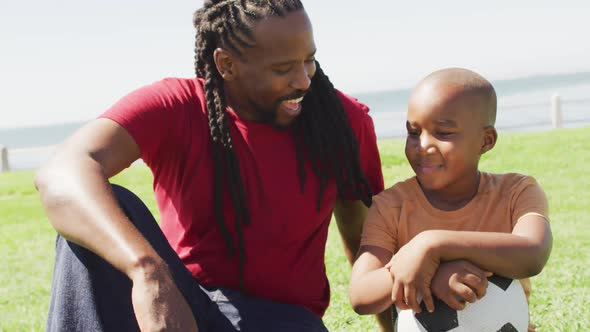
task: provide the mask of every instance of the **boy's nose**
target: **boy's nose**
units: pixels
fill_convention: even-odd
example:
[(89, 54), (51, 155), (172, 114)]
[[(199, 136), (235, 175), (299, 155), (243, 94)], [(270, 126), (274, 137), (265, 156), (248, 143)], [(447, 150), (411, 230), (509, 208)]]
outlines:
[(420, 152), (427, 154), (430, 154), (435, 152), (436, 150), (435, 146), (433, 144), (433, 138), (429, 135), (425, 133), (421, 133), (423, 134), (420, 137), (420, 145), (419, 143)]

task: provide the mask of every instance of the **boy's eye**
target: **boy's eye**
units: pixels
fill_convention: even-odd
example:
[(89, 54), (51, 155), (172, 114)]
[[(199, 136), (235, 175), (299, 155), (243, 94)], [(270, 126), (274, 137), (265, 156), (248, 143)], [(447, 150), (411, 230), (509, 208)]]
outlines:
[(408, 136), (414, 137), (419, 136), (419, 131), (410, 129), (408, 129), (407, 132)]
[(278, 74), (286, 74), (291, 70), (292, 66), (281, 66), (283, 67), (278, 67), (273, 69), (274, 72)]

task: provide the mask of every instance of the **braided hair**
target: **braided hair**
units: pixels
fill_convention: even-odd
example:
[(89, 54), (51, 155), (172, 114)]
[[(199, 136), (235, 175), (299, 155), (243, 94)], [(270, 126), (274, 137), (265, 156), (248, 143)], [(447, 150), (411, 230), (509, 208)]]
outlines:
[[(235, 214), (235, 225), (240, 266), (240, 288), (243, 288), (243, 272), (245, 261), (245, 254), (243, 234), (243, 225), (248, 225), (250, 221), (238, 160), (234, 151), (229, 126), (223, 79), (216, 67), (213, 55), (216, 48), (222, 46), (230, 49), (237, 54), (241, 54), (241, 49), (255, 47), (252, 30), (256, 22), (268, 17), (277, 16), (282, 17), (291, 12), (304, 9), (300, 0), (206, 0), (201, 8), (194, 13), (193, 22), (196, 29), (195, 56), (195, 68), (197, 77), (204, 79), (204, 87), (212, 147), (214, 178), (213, 194), (215, 219), (221, 231), (230, 255), (234, 253), (236, 248), (223, 218), (222, 193), (224, 185), (228, 187)], [(300, 183), (300, 190), (304, 193), (306, 175), (304, 164), (307, 159), (320, 183), (316, 207), (319, 212), (325, 189), (331, 179), (335, 181), (339, 195), (351, 195), (363, 201), (365, 205), (370, 206), (372, 194), (370, 187), (361, 169), (358, 144), (342, 105), (335, 89), (316, 61), (316, 70), (308, 92), (302, 102), (302, 110), (293, 126)]]

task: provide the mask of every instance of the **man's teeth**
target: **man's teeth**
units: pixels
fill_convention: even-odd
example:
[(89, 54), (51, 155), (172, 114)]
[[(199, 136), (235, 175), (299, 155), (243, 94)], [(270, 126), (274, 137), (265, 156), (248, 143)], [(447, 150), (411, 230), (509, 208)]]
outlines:
[(298, 103), (302, 101), (303, 97), (300, 97), (300, 98), (288, 100), (285, 100), (286, 103)]

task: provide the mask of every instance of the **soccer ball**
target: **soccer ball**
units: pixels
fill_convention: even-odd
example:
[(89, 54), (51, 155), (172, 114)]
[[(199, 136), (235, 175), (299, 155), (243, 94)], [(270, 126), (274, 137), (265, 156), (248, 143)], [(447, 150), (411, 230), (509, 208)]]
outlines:
[(460, 311), (452, 309), (439, 299), (434, 298), (435, 310), (432, 314), (427, 311), (423, 301), (420, 303), (422, 310), (421, 314), (410, 310), (402, 310), (396, 309), (394, 313), (394, 327), (397, 332), (444, 332), (448, 331), (457, 332), (475, 331), (480, 332), (527, 332), (529, 317), (527, 298), (519, 281), (493, 275), (488, 278), (488, 288), (485, 296), (474, 303), (467, 303), (466, 307)]

